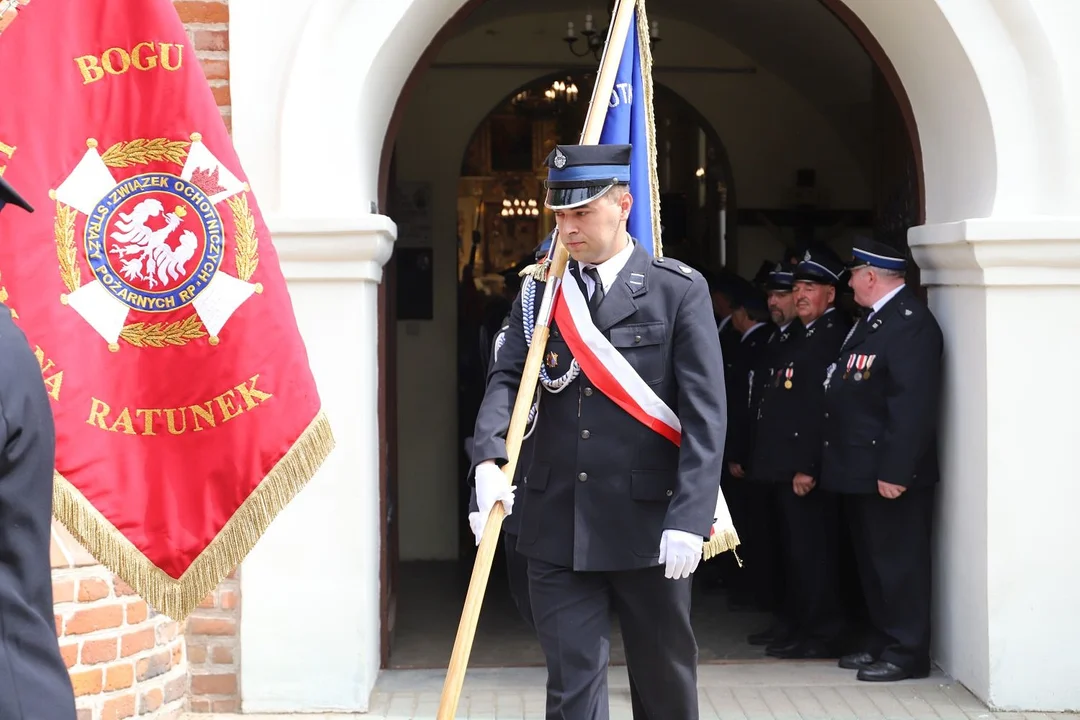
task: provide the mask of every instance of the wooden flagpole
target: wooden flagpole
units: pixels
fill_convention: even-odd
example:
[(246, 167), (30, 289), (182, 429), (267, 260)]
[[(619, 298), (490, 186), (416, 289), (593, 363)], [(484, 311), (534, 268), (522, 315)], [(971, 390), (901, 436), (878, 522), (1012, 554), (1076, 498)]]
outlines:
[[(489, 514), (478, 550), (443, 689), (437, 716), (437, 720), (453, 720), (456, 713), (494, 555), (505, 515), (502, 503), (497, 502)], [(550, 329), (550, 311), (556, 289), (563, 276), (570, 255), (556, 233), (553, 242), (551, 258), (539, 320), (536, 325), (519, 386), (506, 438), (507, 463), (502, 469), (509, 484), (513, 481), (526, 425), (538, 382), (540, 368)], [(605, 48), (580, 141), (580, 145), (596, 145), (600, 139), (623, 50), (632, 24), (636, 0), (616, 0)]]

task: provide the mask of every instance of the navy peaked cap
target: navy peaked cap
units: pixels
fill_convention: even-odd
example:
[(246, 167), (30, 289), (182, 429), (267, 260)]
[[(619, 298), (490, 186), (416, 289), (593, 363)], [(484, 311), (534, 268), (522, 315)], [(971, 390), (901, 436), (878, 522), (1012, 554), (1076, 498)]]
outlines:
[(554, 210), (574, 208), (587, 204), (609, 190), (613, 185), (630, 183), (631, 144), (607, 144), (603, 145), (557, 145), (545, 160), (544, 164), (548, 167), (546, 206)]
[(845, 266), (832, 251), (825, 247), (816, 247), (807, 250), (794, 270), (793, 279), (818, 283), (836, 285), (840, 283), (841, 277), (845, 271)]
[(847, 267), (852, 269), (869, 266), (902, 272), (906, 270), (907, 261), (905, 255), (900, 251), (890, 246), (865, 236), (858, 236), (853, 243), (852, 258)]

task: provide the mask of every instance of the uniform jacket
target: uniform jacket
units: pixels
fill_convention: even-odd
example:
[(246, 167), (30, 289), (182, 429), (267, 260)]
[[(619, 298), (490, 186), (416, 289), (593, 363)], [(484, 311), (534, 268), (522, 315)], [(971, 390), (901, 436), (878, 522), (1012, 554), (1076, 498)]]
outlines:
[(824, 406), (821, 486), (831, 491), (847, 493), (878, 493), (877, 480), (908, 487), (932, 485), (938, 481), (937, 437), (942, 368), (943, 337), (935, 317), (908, 287), (904, 287), (868, 321), (860, 320), (844, 344), (827, 383)]
[(725, 461), (748, 465), (753, 434), (752, 390), (751, 386), (756, 368), (761, 365), (767, 351), (768, 339), (776, 328), (769, 322), (754, 329), (733, 347), (732, 357), (725, 356), (725, 380), (729, 419)]
[(776, 365), (763, 370), (757, 414), (753, 460), (751, 464), (751, 478), (765, 482), (790, 483), (797, 473), (804, 473), (816, 479), (820, 472), (824, 384), (827, 368), (834, 363), (851, 324), (843, 313), (835, 309), (822, 316), (807, 330), (799, 319), (788, 326), (789, 338), (786, 342), (774, 342), (778, 349), (771, 355)]
[[(489, 380), (501, 347), (505, 341), (505, 335), (509, 328), (510, 316), (504, 318), (499, 330), (494, 336), (487, 350), (488, 354), (487, 375)], [(514, 484), (519, 486), (532, 459), (532, 435), (523, 439), (515, 472)], [(503, 531), (514, 535), (518, 534), (523, 507), (524, 491), (515, 493), (515, 505), (511, 514), (505, 517), (502, 524)], [(469, 513), (479, 512), (475, 486), (472, 486), (469, 504)], [(474, 455), (470, 459), (470, 463), (475, 462)]]
[(72, 685), (59, 652), (54, 617), (50, 555), (55, 433), (50, 401), (42, 381), (40, 366), (21, 331), (12, 321), (9, 309), (0, 303), (0, 361), (4, 369), (0, 376), (0, 440), (4, 441), (0, 457), (0, 717), (4, 720), (72, 720), (76, 717)]
[[(533, 462), (518, 493), (525, 493), (518, 548), (523, 555), (577, 570), (609, 571), (636, 569), (657, 565), (662, 530), (673, 529), (709, 536), (719, 486), (726, 428), (723, 361), (706, 280), (676, 260), (652, 257), (638, 245), (597, 309), (594, 323), (660, 398), (678, 414), (682, 427), (681, 448), (643, 425), (594, 388), (583, 372), (559, 393), (542, 390), (536, 429)], [(475, 458), (505, 461), (505, 435), (527, 354), (522, 327), (521, 296), (514, 303), (509, 331), (491, 377), (474, 432)], [(560, 377), (571, 367), (571, 354), (556, 325), (545, 349), (545, 363), (552, 378)], [(577, 263), (571, 261), (564, 281), (578, 282)]]

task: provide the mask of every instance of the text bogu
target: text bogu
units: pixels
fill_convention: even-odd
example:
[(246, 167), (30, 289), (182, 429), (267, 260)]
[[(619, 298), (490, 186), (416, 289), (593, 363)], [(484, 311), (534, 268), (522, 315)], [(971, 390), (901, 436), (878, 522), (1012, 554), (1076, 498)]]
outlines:
[(183, 45), (176, 43), (156, 43), (147, 41), (139, 43), (129, 50), (119, 47), (108, 48), (100, 56), (88, 55), (74, 59), (83, 78), (84, 85), (103, 80), (107, 75), (120, 76), (134, 70), (146, 72), (160, 68), (170, 72), (178, 70), (182, 65), (182, 57)]

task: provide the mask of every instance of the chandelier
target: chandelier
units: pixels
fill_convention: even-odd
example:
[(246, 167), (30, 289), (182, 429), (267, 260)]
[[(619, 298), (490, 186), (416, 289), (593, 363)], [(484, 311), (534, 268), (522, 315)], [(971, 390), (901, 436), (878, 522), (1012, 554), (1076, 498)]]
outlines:
[(519, 92), (511, 98), (511, 104), (514, 109), (535, 118), (553, 118), (563, 110), (577, 103), (579, 94), (578, 86), (570, 76), (564, 80), (556, 80), (548, 87), (541, 91), (527, 88)]
[[(580, 53), (575, 49), (575, 45), (579, 39), (579, 35), (575, 30), (575, 25), (573, 21), (569, 21), (567, 25), (567, 32), (563, 39), (567, 44), (570, 51), (574, 56), (581, 58), (591, 53), (598, 62), (602, 56), (610, 22), (610, 15), (607, 23), (600, 31), (594, 27), (593, 16), (590, 11), (585, 17), (584, 27), (580, 34), (585, 40), (585, 45)], [(650, 45), (654, 48), (660, 41), (659, 21), (652, 21), (650, 27)]]
[(539, 209), (537, 201), (534, 199), (525, 200), (504, 198), (500, 215), (506, 218), (515, 217), (535, 217), (539, 215)]

